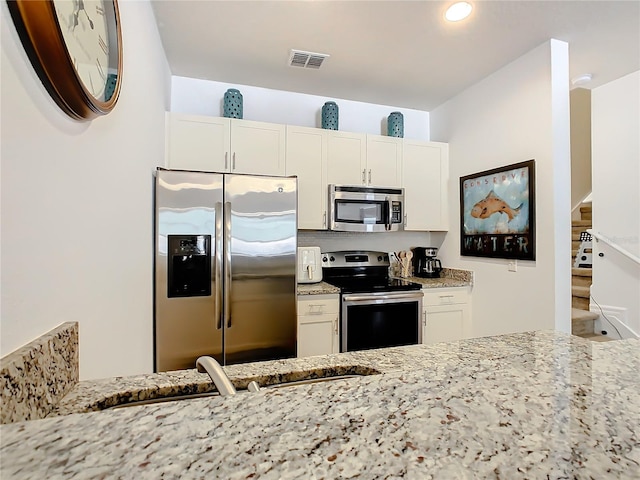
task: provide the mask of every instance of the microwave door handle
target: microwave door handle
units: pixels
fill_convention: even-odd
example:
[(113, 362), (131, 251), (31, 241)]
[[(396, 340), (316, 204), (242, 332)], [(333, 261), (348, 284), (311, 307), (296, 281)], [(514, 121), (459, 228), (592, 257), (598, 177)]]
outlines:
[(387, 195), (386, 199), (387, 205), (387, 223), (385, 226), (385, 230), (391, 231), (392, 214), (392, 203), (389, 197)]

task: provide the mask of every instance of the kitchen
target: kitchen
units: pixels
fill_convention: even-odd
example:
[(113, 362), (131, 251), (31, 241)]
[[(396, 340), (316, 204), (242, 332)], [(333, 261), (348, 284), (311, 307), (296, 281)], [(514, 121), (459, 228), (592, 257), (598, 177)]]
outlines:
[[(3, 117), (12, 119), (11, 125), (3, 125), (3, 179), (11, 178), (13, 182), (3, 181), (3, 205), (21, 205), (21, 217), (33, 219), (29, 224), (3, 210), (3, 244), (16, 255), (3, 258), (3, 316), (3, 343), (16, 348), (56, 326), (63, 319), (82, 320), (80, 348), (82, 377), (86, 379), (151, 372), (152, 297), (150, 240), (152, 227), (150, 219), (152, 190), (150, 173), (163, 156), (164, 114), (169, 109), (168, 78), (150, 5), (134, 3), (122, 5), (129, 22), (123, 21), (128, 46), (126, 60), (128, 82), (122, 90), (119, 106), (110, 116), (88, 125), (79, 125), (65, 119), (38, 84), (21, 52), (6, 15), (3, 19), (3, 89), (11, 87), (11, 96), (3, 95)], [(555, 171), (547, 147), (552, 143), (544, 128), (552, 114), (547, 95), (534, 89), (525, 91), (510, 104), (501, 106), (501, 113), (511, 111), (498, 126), (492, 121), (479, 132), (489, 138), (491, 131), (507, 131), (518, 139), (504, 145), (475, 145), (476, 155), (488, 164), (495, 158), (536, 158), (543, 178), (552, 177)], [(474, 314), (490, 316), (490, 294), (476, 295), (487, 281), (508, 291), (502, 308), (519, 313), (507, 323), (488, 328), (488, 333), (553, 327), (554, 307), (530, 298), (526, 290), (519, 292), (504, 265), (490, 262), (472, 269), (481, 273), (474, 288)], [(503, 98), (510, 79), (516, 78), (526, 85), (534, 71), (540, 74), (537, 85), (543, 85), (549, 78), (546, 73), (549, 57), (539, 50), (496, 77), (492, 88), (479, 86), (474, 98), (465, 98), (477, 128), (489, 109), (479, 104), (482, 96), (490, 106)], [(536, 269), (524, 264), (515, 278), (524, 277), (524, 286), (540, 284), (542, 297), (555, 298), (553, 259), (545, 255), (538, 260)], [(542, 240), (553, 251), (553, 188), (547, 183), (550, 193), (540, 207)], [(431, 246), (440, 233), (405, 234), (390, 248), (365, 245), (367, 249), (391, 251), (417, 245)], [(341, 103), (344, 118), (356, 118), (369, 126), (366, 106), (349, 115), (349, 103)], [(324, 98), (304, 113), (315, 126), (314, 117)], [(477, 170), (473, 165), (458, 165), (452, 176)], [(35, 241), (41, 231), (47, 231), (48, 244), (43, 248)], [(151, 33), (148, 38), (136, 38), (136, 30), (145, 25)], [(207, 103), (213, 108), (222, 96), (215, 95)], [(127, 250), (114, 250), (113, 245), (129, 245)], [(119, 195), (114, 196), (112, 186), (119, 184)], [(387, 116), (389, 109), (385, 109), (374, 118)], [(369, 132), (379, 133), (379, 125), (374, 125)], [(530, 115), (515, 115), (519, 111), (528, 111)], [(89, 178), (100, 178), (101, 182), (88, 182)], [(90, 237), (91, 244), (77, 241)], [(309, 245), (322, 244), (314, 239)], [(455, 194), (450, 203), (456, 206)]]

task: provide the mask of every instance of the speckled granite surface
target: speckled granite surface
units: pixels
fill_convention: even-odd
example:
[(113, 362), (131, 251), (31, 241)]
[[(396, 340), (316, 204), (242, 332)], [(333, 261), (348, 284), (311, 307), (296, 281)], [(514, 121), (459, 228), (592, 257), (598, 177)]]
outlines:
[(439, 278), (426, 278), (414, 277), (414, 276), (407, 278), (407, 280), (422, 284), (424, 288), (439, 288), (454, 287), (473, 286), (473, 272), (471, 271), (455, 269), (444, 268)]
[[(449, 344), (423, 345), (230, 367), (226, 369), (232, 377), (275, 375), (298, 368), (356, 365), (385, 373), (352, 379), (221, 397), (214, 397), (65, 416), (1, 426), (2, 478), (116, 478), (335, 479), (339, 478), (476, 479), (637, 479), (640, 463), (640, 342), (633, 340), (600, 343), (547, 331), (468, 340)], [(185, 378), (198, 374), (181, 371)], [(155, 375), (145, 381), (154, 386)]]
[(21, 348), (7, 355), (0, 360), (1, 423), (7, 423), (46, 417), (65, 394), (78, 382), (79, 374), (78, 351), (78, 322), (68, 322), (61, 325)]
[[(473, 286), (473, 272), (466, 270), (444, 268), (441, 274), (440, 278), (430, 278), (408, 277), (407, 280), (422, 284), (424, 288), (439, 288), (454, 287)], [(340, 289), (323, 281), (315, 284), (298, 284), (297, 289), (298, 295), (313, 295), (339, 293)]]
[(309, 284), (303, 284), (299, 283), (297, 286), (297, 295), (310, 295), (329, 294), (333, 294), (340, 293), (340, 289), (323, 281), (322, 282)]

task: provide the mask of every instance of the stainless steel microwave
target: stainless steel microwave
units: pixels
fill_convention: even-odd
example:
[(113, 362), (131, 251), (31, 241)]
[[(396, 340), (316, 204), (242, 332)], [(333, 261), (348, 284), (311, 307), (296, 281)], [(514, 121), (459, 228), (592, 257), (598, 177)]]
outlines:
[(337, 231), (364, 232), (383, 232), (403, 230), (404, 200), (404, 188), (391, 188), (337, 185), (329, 185), (329, 229)]

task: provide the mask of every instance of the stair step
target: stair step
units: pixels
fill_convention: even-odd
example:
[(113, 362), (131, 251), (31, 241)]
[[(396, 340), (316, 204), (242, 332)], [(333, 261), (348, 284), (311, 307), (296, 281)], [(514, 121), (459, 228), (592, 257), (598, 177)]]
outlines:
[(572, 308), (571, 313), (571, 331), (573, 335), (581, 336), (594, 334), (594, 330), (595, 320), (598, 318), (598, 314), (585, 310), (576, 308)]
[(590, 321), (598, 319), (599, 315), (597, 313), (580, 309), (572, 308), (571, 313), (571, 317), (572, 321)]
[(590, 220), (573, 220), (572, 223), (572, 227), (578, 227), (591, 228), (592, 225), (592, 221)]
[(592, 341), (605, 342), (613, 341), (615, 340), (607, 336), (593, 333), (594, 334), (591, 334), (577, 335), (581, 337)]
[(572, 286), (589, 287), (592, 285), (592, 279), (591, 277), (581, 276), (572, 276), (571, 280), (571, 284)]
[(587, 311), (589, 310), (590, 302), (589, 298), (585, 298), (576, 296), (572, 296), (572, 308), (581, 309)]
[(572, 289), (572, 296), (577, 297), (583, 298), (587, 298), (587, 300), (590, 296), (590, 289), (589, 287), (581, 286), (573, 286)]
[(572, 267), (572, 276), (577, 276), (592, 277), (592, 268), (578, 268), (574, 267), (573, 269)]

